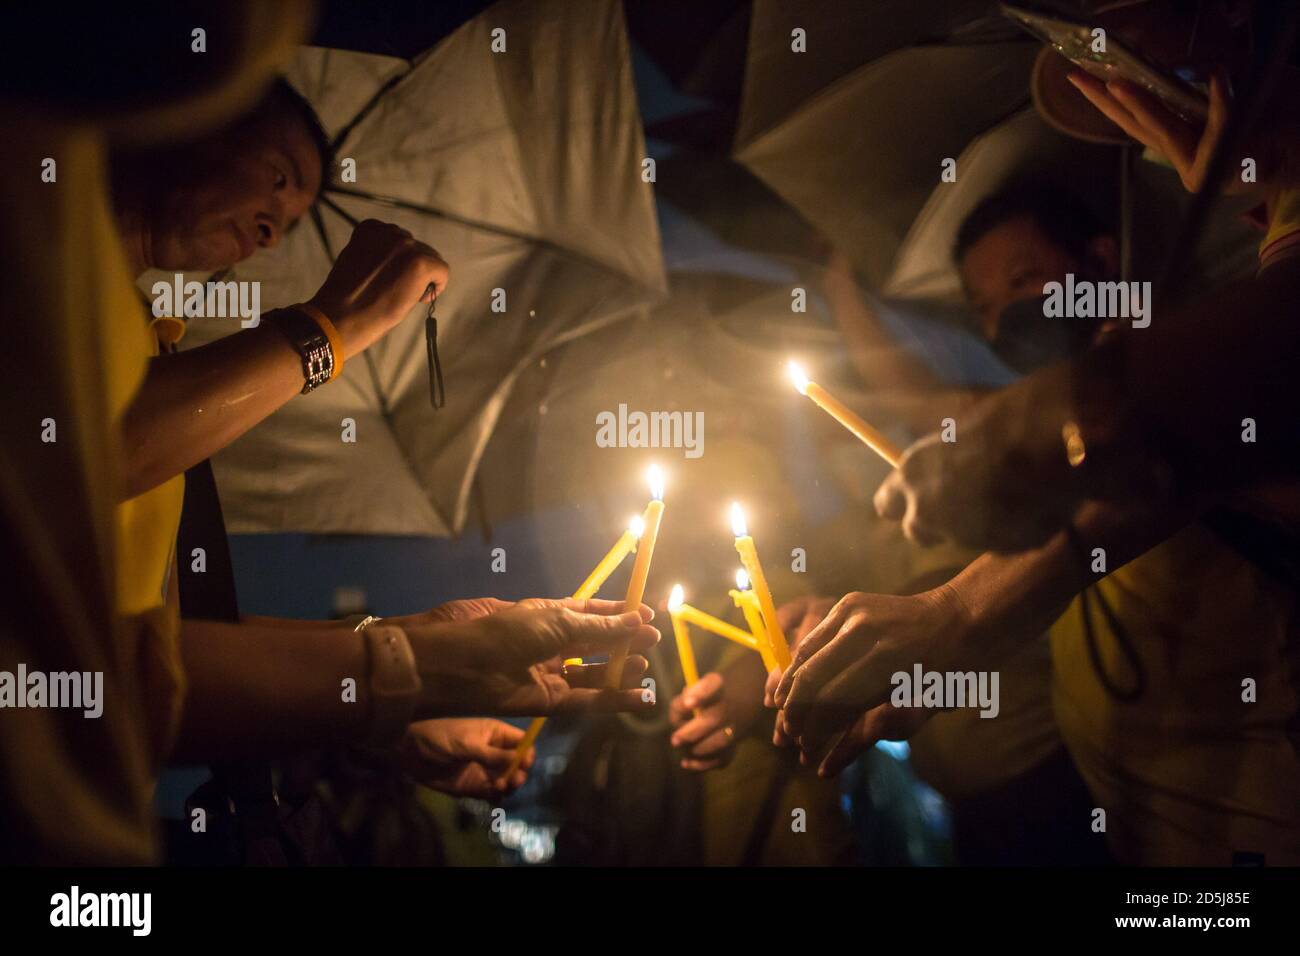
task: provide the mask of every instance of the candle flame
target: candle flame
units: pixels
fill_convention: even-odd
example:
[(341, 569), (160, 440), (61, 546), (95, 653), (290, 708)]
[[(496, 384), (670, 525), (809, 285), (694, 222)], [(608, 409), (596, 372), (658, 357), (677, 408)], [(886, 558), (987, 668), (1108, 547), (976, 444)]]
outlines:
[(639, 514), (632, 517), (628, 524), (628, 530), (635, 538), (639, 540), (645, 532), (645, 524), (643, 519)]
[(731, 521), (734, 536), (738, 538), (748, 535), (746, 519), (744, 513), (738, 502), (733, 502), (731, 508)]
[(806, 394), (810, 380), (800, 365), (793, 360), (788, 362), (788, 373), (796, 389), (802, 394)]
[(678, 611), (684, 603), (684, 590), (680, 584), (676, 584), (672, 588), (668, 602), (668, 611), (673, 612)]
[(651, 465), (648, 470), (647, 475), (652, 497), (657, 500), (662, 500), (664, 496), (664, 492), (665, 482), (663, 472), (658, 465)]
[(742, 591), (750, 589), (750, 580), (747, 572), (743, 567), (736, 570), (735, 579), (737, 588)]

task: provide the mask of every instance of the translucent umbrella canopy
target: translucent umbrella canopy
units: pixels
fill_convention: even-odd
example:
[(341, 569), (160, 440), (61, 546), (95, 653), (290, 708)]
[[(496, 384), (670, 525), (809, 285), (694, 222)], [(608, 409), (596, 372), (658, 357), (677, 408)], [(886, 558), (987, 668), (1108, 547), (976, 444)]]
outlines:
[(847, 255), (873, 286), (880, 286), (906, 233), (941, 176), (943, 159), (956, 157), (978, 135), (1023, 107), (1028, 100), (1028, 76), (1036, 46), (1019, 38), (1011, 26), (987, 19), (987, 3), (889, 2), (866, 4), (823, 2), (795, 6), (759, 0), (755, 5), (735, 156)]
[[(339, 50), (303, 49), (288, 78), (312, 102), (337, 145), (337, 157), (355, 162), (356, 182), (341, 182), (341, 164), (312, 216), (274, 249), (261, 251), (234, 270), (234, 279), (261, 281), (262, 311), (307, 299), (318, 288), (351, 232), (351, 222), (371, 217), (395, 222), (438, 249), (452, 266), (451, 283), (436, 305), (447, 405), (436, 412), (430, 403), (422, 305), (363, 357), (350, 359), (339, 381), (290, 403), (216, 457), (214, 462), (231, 531), (455, 535), (465, 525), (475, 472), (520, 371), (550, 348), (642, 311), (666, 290), (651, 188), (639, 175), (645, 153), (620, 3), (609, 0), (587, 4), (581, 17), (566, 15), (567, 3), (499, 2), (413, 62)], [(200, 344), (230, 329), (198, 322), (184, 345)], [(344, 419), (355, 422), (355, 442), (344, 441)]]
[[(1100, 214), (1119, 209), (1121, 149), (1071, 140), (1040, 121), (1029, 102), (1030, 66), (1040, 47), (988, 3), (888, 0), (868, 4), (826, 0), (797, 5), (755, 0), (744, 91), (734, 155), (853, 262), (867, 286), (887, 297), (950, 302), (961, 299), (960, 281), (950, 257), (957, 226), (977, 202), (1013, 178), (1028, 175), (1060, 184)], [(1140, 162), (1134, 173), (1133, 206), (1134, 260), (1140, 268), (1155, 269), (1162, 237), (1172, 233), (1188, 200), (1171, 171)], [(1226, 204), (1205, 234), (1195, 281), (1214, 281), (1249, 268), (1251, 252), (1246, 229)], [(942, 179), (945, 159), (955, 161), (953, 182)]]

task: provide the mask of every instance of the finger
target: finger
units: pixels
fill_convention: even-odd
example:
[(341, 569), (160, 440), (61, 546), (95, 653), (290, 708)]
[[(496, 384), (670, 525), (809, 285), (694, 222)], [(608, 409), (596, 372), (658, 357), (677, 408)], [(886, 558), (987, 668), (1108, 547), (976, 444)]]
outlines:
[(786, 729), (783, 711), (778, 711), (774, 722), (772, 742), (776, 747), (788, 747), (793, 746), (795, 742)]
[(707, 759), (719, 757), (736, 745), (734, 730), (729, 727), (723, 727), (689, 748), (690, 759)]
[(1146, 129), (1129, 111), (1112, 96), (1107, 87), (1102, 81), (1081, 71), (1076, 71), (1068, 75), (1068, 79), (1088, 100), (1092, 105), (1131, 138), (1147, 146), (1159, 149), (1154, 134)]
[(800, 751), (800, 765), (815, 769), (820, 765), (825, 756), (837, 741), (847, 726), (842, 726), (823, 733), (814, 734), (806, 732), (797, 737), (797, 741)]
[(863, 712), (874, 709), (888, 702), (893, 688), (891, 677), (896, 672), (911, 669), (911, 665), (900, 664), (895, 654), (889, 661), (884, 654), (867, 654), (838, 670), (824, 685), (802, 715), (802, 721), (793, 725), (794, 732), (814, 742), (829, 743), (831, 736), (851, 726)]
[(1192, 177), (1197, 184), (1204, 184), (1205, 176), (1215, 148), (1222, 136), (1226, 126), (1229, 110), (1226, 74), (1219, 68), (1210, 76), (1208, 113), (1206, 124), (1196, 148), (1196, 153), (1192, 168)]
[(655, 702), (652, 695), (648, 701), (643, 698), (643, 691), (639, 689), (612, 690), (608, 689), (576, 688), (555, 704), (551, 711), (552, 714), (584, 713), (591, 712), (645, 712), (653, 709)]
[(684, 694), (678, 694), (670, 703), (669, 713), (670, 725), (676, 727), (681, 725), (691, 718), (691, 708), (685, 705)]
[(680, 765), (683, 769), (694, 772), (703, 772), (724, 767), (727, 761), (716, 758), (704, 760), (690, 757), (686, 757), (681, 760)]
[(833, 606), (835, 602), (819, 602), (809, 606), (804, 616), (799, 623), (796, 633), (796, 643), (801, 640), (817, 626)]
[(869, 710), (831, 747), (819, 769), (819, 775), (829, 777), (837, 775), (862, 753), (882, 740), (907, 740), (920, 729), (934, 712), (923, 709), (902, 709), (886, 703)]
[(837, 603), (819, 624), (814, 627), (799, 643), (793, 653), (791, 663), (782, 676), (775, 695), (775, 701), (778, 707), (785, 707), (791, 688), (798, 673), (823, 646), (837, 634), (848, 614), (847, 596)]
[(802, 598), (783, 605), (777, 609), (777, 619), (782, 630), (788, 633), (794, 629), (798, 621), (804, 617), (809, 603), (808, 599)]
[[(566, 608), (581, 614), (611, 615), (623, 615), (626, 601), (593, 598), (581, 599), (569, 598), (560, 599), (530, 599), (522, 603), (542, 606)], [(655, 611), (648, 605), (643, 603), (638, 606), (642, 622), (651, 623), (655, 618)]]
[(764, 691), (764, 705), (769, 708), (776, 707), (775, 700), (776, 691), (781, 681), (784, 672), (778, 667), (774, 667), (768, 674), (765, 684)]
[(684, 703), (688, 709), (702, 708), (711, 706), (721, 698), (725, 687), (725, 681), (721, 674), (714, 672), (708, 672), (694, 684), (688, 686), (683, 693)]
[(595, 656), (621, 650), (625, 647), (630, 650), (640, 652), (654, 646), (660, 639), (659, 630), (643, 621), (642, 615), (635, 611), (614, 615), (584, 614), (565, 608), (552, 609), (550, 620), (553, 626), (551, 630), (552, 647), (545, 657), (560, 653), (566, 658)]
[(907, 509), (907, 497), (903, 475), (896, 469), (888, 475), (878, 488), (873, 496), (873, 503), (878, 516), (885, 520), (898, 521), (903, 517)]
[(1193, 163), (1199, 135), (1192, 127), (1164, 106), (1158, 98), (1134, 84), (1121, 80), (1113, 80), (1107, 84), (1107, 90), (1155, 139), (1157, 148), (1173, 163), (1180, 173), (1186, 173)]
[(702, 712), (699, 716), (694, 717), (676, 730), (672, 735), (670, 742), (673, 747), (689, 747), (694, 745), (720, 730), (725, 724), (725, 714), (721, 708), (713, 708)]
[(908, 502), (908, 508), (901, 524), (901, 530), (908, 539), (923, 547), (932, 547), (942, 542), (944, 537), (923, 513), (921, 504), (917, 497)]
[[(501, 748), (484, 745), (473, 749), (471, 755), (476, 762), (491, 769), (495, 775), (499, 774), (512, 764), (515, 754), (514, 748)], [(534, 750), (530, 745), (529, 751)]]
[(418, 300), (426, 302), (441, 294), (448, 285), (450, 266), (430, 247), (417, 241), (410, 248), (408, 254), (418, 277), (422, 281), (424, 290)]
[(502, 796), (511, 794), (520, 788), (527, 782), (528, 773), (522, 764), (521, 767), (515, 770), (508, 779), (498, 771), (489, 772), (485, 769), (484, 773), (489, 773), (492, 788), (494, 792), (489, 796)]
[(818, 767), (818, 775), (822, 777), (833, 777), (839, 774), (863, 753), (872, 747), (880, 739), (879, 734), (875, 732), (875, 725), (871, 718), (872, 711), (864, 715), (843, 734), (837, 738)]
[(521, 742), (526, 734), (525, 730), (503, 721), (492, 720), (491, 725), (491, 732), (488, 739), (488, 744), (493, 747), (514, 748)]

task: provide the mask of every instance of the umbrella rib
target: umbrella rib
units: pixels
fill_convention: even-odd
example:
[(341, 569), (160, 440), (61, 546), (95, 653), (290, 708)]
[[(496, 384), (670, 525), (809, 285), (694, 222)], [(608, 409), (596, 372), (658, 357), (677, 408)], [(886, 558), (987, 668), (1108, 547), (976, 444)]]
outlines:
[[(471, 219), (430, 206), (394, 197), (332, 185), (325, 188), (330, 192), (439, 218), (471, 228), (530, 243), (567, 258), (604, 271), (610, 271), (610, 266), (552, 241), (481, 221)], [(337, 208), (328, 198), (322, 195), (322, 200)]]
[(331, 152), (336, 152), (351, 133), (379, 104), (380, 100), (396, 85), (410, 74), (411, 68), (408, 64), (408, 69), (404, 72), (393, 76), (380, 87), (349, 122), (340, 129), (331, 142)]

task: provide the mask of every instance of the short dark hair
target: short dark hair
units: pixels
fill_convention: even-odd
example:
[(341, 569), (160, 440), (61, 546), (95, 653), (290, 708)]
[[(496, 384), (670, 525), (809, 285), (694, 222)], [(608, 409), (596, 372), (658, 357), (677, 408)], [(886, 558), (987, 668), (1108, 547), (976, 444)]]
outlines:
[(1050, 241), (1064, 251), (1082, 260), (1088, 257), (1088, 243), (1099, 236), (1109, 234), (1112, 230), (1093, 211), (1071, 194), (1049, 184), (1033, 181), (1019, 181), (1004, 187), (983, 199), (965, 218), (958, 229), (953, 250), (953, 259), (958, 265), (973, 245), (998, 226), (1013, 220), (1026, 217), (1032, 220)]
[(237, 125), (251, 125), (269, 122), (274, 123), (276, 119), (287, 114), (298, 118), (306, 127), (321, 164), (321, 184), (318, 194), (328, 184), (334, 161), (334, 150), (318, 115), (308, 100), (291, 85), (285, 77), (277, 76), (261, 99)]

